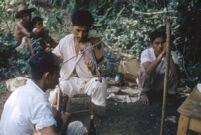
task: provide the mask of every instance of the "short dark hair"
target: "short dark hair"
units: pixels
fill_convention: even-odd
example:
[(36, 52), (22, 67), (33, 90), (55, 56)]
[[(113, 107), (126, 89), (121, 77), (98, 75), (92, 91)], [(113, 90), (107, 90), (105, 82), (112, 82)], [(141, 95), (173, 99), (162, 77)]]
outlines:
[(31, 17), (33, 15), (29, 12), (23, 12), (20, 17), (21, 19), (25, 16), (26, 17), (27, 16)]
[(94, 20), (94, 19), (90, 12), (86, 10), (78, 10), (74, 12), (71, 17), (72, 23), (74, 26), (87, 26), (89, 27), (93, 24)]
[(166, 41), (166, 34), (165, 27), (160, 27), (162, 28), (157, 29), (152, 32), (151, 33), (149, 36), (150, 42), (153, 42), (156, 38), (161, 37), (163, 37)]
[(57, 56), (50, 52), (43, 51), (41, 52), (40, 52), (32, 57), (29, 62), (31, 69), (31, 71), (32, 79), (36, 81), (41, 79), (44, 73), (49, 72), (51, 74), (52, 74), (56, 71), (59, 70), (59, 66), (61, 62)]
[(32, 19), (32, 24), (35, 26), (37, 22), (42, 22), (43, 24), (43, 19), (40, 17), (37, 16)]

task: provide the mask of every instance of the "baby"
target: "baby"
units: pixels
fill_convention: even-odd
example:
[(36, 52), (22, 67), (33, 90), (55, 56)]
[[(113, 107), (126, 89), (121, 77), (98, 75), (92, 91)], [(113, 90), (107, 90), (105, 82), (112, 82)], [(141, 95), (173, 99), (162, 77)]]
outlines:
[(49, 30), (45, 27), (43, 25), (43, 19), (40, 17), (35, 17), (32, 19), (32, 23), (34, 27), (32, 31), (33, 31), (34, 34), (35, 32), (36, 38), (37, 39), (41, 38), (40, 39), (40, 44), (44, 50), (47, 46), (48, 43), (51, 47), (55, 48), (53, 47), (56, 47), (57, 43), (49, 36)]

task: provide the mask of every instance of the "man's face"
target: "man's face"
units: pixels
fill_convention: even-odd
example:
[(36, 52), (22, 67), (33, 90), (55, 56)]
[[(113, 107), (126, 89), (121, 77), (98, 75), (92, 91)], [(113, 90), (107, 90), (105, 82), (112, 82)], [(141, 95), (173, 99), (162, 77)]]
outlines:
[(89, 27), (87, 26), (75, 26), (71, 25), (73, 29), (73, 33), (75, 38), (80, 42), (85, 42), (87, 39), (89, 31)]
[(30, 22), (31, 20), (31, 14), (29, 13), (24, 13), (22, 17), (22, 20), (25, 22)]
[(59, 69), (57, 69), (54, 73), (50, 74), (50, 72), (48, 78), (46, 78), (45, 85), (45, 89), (51, 89), (56, 88), (54, 87), (58, 84), (59, 80), (58, 81), (59, 75)]
[(150, 42), (151, 46), (153, 47), (154, 51), (157, 56), (162, 52), (163, 48), (164, 47), (166, 42), (164, 38), (162, 37), (159, 37), (155, 38), (156, 39), (152, 42)]

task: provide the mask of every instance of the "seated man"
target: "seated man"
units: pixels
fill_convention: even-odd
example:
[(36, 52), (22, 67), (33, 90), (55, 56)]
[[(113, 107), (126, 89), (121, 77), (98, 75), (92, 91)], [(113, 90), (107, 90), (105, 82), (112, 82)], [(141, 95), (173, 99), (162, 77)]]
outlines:
[[(162, 92), (163, 88), (165, 70), (166, 66), (165, 67), (166, 59), (166, 34), (164, 30), (159, 29), (154, 31), (150, 34), (150, 42), (151, 48), (149, 48), (143, 51), (141, 55), (141, 67), (138, 76), (139, 84), (138, 82), (139, 87), (142, 91), (142, 95), (141, 99), (143, 103), (148, 104), (149, 104), (149, 99), (148, 97), (150, 94), (155, 95), (152, 93), (158, 93)], [(175, 94), (175, 90), (177, 86), (179, 79), (179, 74), (178, 63), (178, 59), (175, 53), (171, 51), (170, 62), (170, 68), (168, 78), (167, 92), (170, 94)]]
[[(41, 135), (58, 135), (65, 134), (68, 122), (69, 117), (69, 113), (61, 112), (61, 118), (57, 117), (57, 118), (62, 119), (61, 123), (62, 123), (60, 127), (57, 127), (58, 124), (55, 119), (53, 113), (51, 106), (48, 101), (45, 95), (45, 91), (49, 88), (54, 88), (58, 82), (59, 72), (59, 67), (58, 58), (54, 54), (45, 52), (40, 52), (42, 53), (37, 54), (31, 58), (30, 63), (29, 61), (31, 67), (32, 81), (28, 81), (26, 85), (18, 88), (12, 93), (4, 105), (4, 109), (2, 113), (0, 124), (0, 135), (32, 135), (35, 128)], [(61, 129), (59, 130), (56, 129)]]
[(71, 97), (75, 95), (76, 94), (86, 94), (91, 96), (91, 100), (94, 105), (103, 107), (106, 105), (105, 98), (106, 100), (105, 94), (107, 86), (105, 79), (106, 78), (102, 78), (102, 81), (99, 81), (98, 78), (93, 75), (95, 69), (92, 60), (86, 60), (84, 55), (87, 51), (88, 50), (83, 48), (87, 47), (91, 45), (99, 45), (98, 46), (101, 51), (103, 51), (102, 45), (100, 44), (100, 40), (97, 38), (89, 37), (88, 34), (91, 26), (93, 22), (94, 21), (92, 16), (88, 11), (84, 10), (80, 10), (73, 13), (72, 17), (72, 21), (71, 26), (73, 30), (73, 34), (70, 34), (66, 36), (62, 39), (60, 41), (56, 48), (52, 52), (63, 60), (63, 62), (60, 73), (61, 76), (59, 84), (60, 84), (60, 87), (64, 94), (66, 94)]
[(57, 44), (51, 37), (50, 35), (49, 37), (49, 30), (45, 27), (43, 25), (43, 19), (40, 17), (34, 17), (32, 20), (33, 27), (34, 27), (32, 31), (34, 31), (32, 32), (36, 35), (35, 37), (36, 39), (40, 38), (40, 44), (43, 50), (46, 49), (48, 43), (51, 47), (55, 48)]
[(24, 5), (20, 4), (18, 7), (18, 11), (16, 15), (16, 18), (22, 19), (22, 21), (17, 24), (16, 37), (19, 39), (17, 45), (16, 50), (19, 51), (26, 47), (27, 47), (29, 51), (32, 56), (34, 55), (34, 53), (32, 45), (30, 38), (32, 36), (31, 34), (33, 27), (32, 23), (31, 22), (31, 14), (35, 9), (33, 8), (29, 9)]

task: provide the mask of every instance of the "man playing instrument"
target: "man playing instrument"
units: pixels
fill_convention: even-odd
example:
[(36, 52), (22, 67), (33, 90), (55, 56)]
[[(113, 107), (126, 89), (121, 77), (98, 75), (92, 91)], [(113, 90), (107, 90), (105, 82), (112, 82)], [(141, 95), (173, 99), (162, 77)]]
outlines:
[[(66, 36), (62, 39), (60, 41), (56, 48), (53, 51), (53, 53), (62, 59), (63, 59), (63, 63), (60, 72), (60, 76), (61, 76), (59, 84), (61, 89), (63, 93), (69, 95), (67, 96), (72, 97), (77, 94), (86, 94), (90, 96), (91, 96), (91, 100), (94, 105), (99, 106), (100, 110), (105, 110), (101, 108), (106, 106), (105, 98), (106, 98), (105, 94), (107, 86), (107, 84), (104, 78), (103, 77), (100, 81), (98, 77), (93, 75), (93, 74), (96, 69), (92, 59), (85, 59), (85, 55), (88, 50), (87, 47), (91, 46), (95, 46), (94, 48), (98, 49), (99, 51), (98, 53), (102, 52), (103, 54), (103, 47), (100, 42), (100, 39), (91, 37), (89, 36), (89, 32), (90, 28), (93, 23), (94, 20), (90, 12), (86, 10), (79, 10), (74, 12), (71, 18), (72, 20), (71, 26), (73, 31), (73, 33)], [(97, 55), (98, 55), (96, 52), (97, 59), (95, 60), (99, 60), (103, 58), (102, 55), (99, 59)]]
[[(50, 88), (54, 88), (58, 82), (59, 72), (59, 66), (58, 57), (51, 53), (46, 52), (42, 52), (32, 57), (29, 63), (31, 67), (32, 80), (27, 82), (24, 86), (20, 87), (13, 92), (5, 103), (3, 112), (1, 117), (0, 126), (0, 135), (32, 135), (35, 128), (41, 135), (61, 135), (66, 134), (67, 125), (70, 114), (66, 112), (57, 113), (61, 117), (57, 117), (60, 121), (55, 120), (51, 106), (48, 101), (45, 95), (45, 91)], [(62, 126), (57, 126), (60, 124)]]

